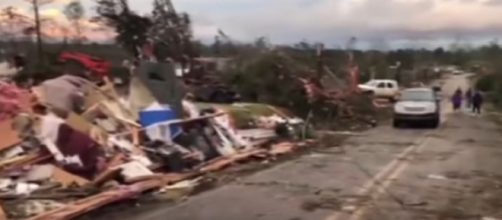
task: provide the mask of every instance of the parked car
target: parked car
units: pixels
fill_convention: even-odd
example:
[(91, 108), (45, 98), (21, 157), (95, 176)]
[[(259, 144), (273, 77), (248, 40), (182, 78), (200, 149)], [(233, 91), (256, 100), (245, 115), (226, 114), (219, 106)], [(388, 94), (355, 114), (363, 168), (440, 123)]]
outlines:
[(358, 85), (358, 87), (361, 91), (375, 95), (377, 97), (382, 97), (391, 99), (395, 99), (399, 92), (399, 88), (398, 84), (396, 80), (380, 79), (376, 80), (370, 80), (369, 82), (362, 84)]
[(412, 82), (411, 85), (411, 87), (418, 87), (419, 88), (426, 87), (426, 85), (422, 82)]
[(402, 91), (399, 99), (394, 106), (394, 127), (399, 127), (405, 123), (427, 122), (430, 126), (435, 128), (439, 126), (440, 120), (440, 98), (437, 93), (433, 89), (427, 88), (413, 88)]

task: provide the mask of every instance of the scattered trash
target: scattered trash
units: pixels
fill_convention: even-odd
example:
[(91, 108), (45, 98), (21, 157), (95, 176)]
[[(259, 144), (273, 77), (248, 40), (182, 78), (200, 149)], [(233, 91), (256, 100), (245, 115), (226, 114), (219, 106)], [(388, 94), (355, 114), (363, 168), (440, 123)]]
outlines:
[(52, 165), (47, 164), (45, 165), (41, 165), (33, 166), (27, 173), (24, 179), (27, 181), (31, 182), (42, 181), (46, 180), (50, 178), (53, 176), (54, 170), (54, 166)]
[(35, 184), (26, 183), (22, 182), (18, 182), (20, 183), (17, 183), (14, 190), (16, 194), (21, 195), (27, 195), (36, 190), (40, 187), (39, 185)]
[(293, 143), (287, 142), (283, 142), (285, 143), (276, 144), (271, 146), (271, 149), (269, 153), (274, 156), (278, 156), (279, 155), (291, 153), (294, 149), (295, 145)]
[(427, 178), (437, 180), (447, 180), (448, 178), (442, 175), (435, 174), (431, 174), (427, 176)]
[(338, 199), (329, 197), (322, 197), (320, 198), (312, 199), (304, 201), (301, 205), (302, 209), (309, 212), (313, 212), (319, 209), (335, 210), (339, 210), (343, 207), (341, 207), (341, 203)]
[(127, 163), (120, 166), (121, 170), (121, 174), (126, 180), (136, 178), (137, 178), (154, 175), (152, 174), (155, 174), (141, 163), (137, 161), (133, 161), (128, 163)]
[(351, 205), (347, 205), (342, 207), (342, 211), (349, 212), (353, 212), (358, 208), (355, 206)]
[(426, 206), (429, 203), (425, 201), (418, 201), (416, 202), (407, 202), (403, 205), (410, 207)]
[(60, 203), (52, 200), (28, 200), (19, 205), (20, 206), (15, 207), (15, 210), (8, 210), (12, 213), (14, 213), (12, 217), (21, 218), (26, 218), (34, 216), (43, 213), (56, 209), (60, 208), (64, 206), (64, 203)]
[(331, 135), (337, 135), (354, 136), (360, 136), (362, 135), (361, 132), (347, 131), (328, 131), (326, 132), (325, 130), (325, 133), (327, 133)]
[(313, 153), (308, 155), (310, 156), (308, 157), (317, 158), (324, 158), (328, 156), (325, 154), (317, 153)]
[(158, 193), (160, 195), (165, 199), (173, 200), (177, 200), (182, 198), (190, 194), (198, 185), (201, 178), (196, 178), (198, 179), (191, 180), (187, 180), (176, 183), (175, 184), (166, 186), (160, 189)]
[(8, 178), (3, 178), (1, 179), (0, 180), (0, 191), (4, 191), (8, 190), (8, 188), (13, 182), (13, 180)]

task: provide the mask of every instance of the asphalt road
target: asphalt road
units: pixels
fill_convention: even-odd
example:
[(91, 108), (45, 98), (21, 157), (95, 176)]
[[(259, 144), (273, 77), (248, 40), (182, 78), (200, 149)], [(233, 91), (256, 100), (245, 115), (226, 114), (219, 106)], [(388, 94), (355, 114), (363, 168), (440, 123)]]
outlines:
[[(120, 216), (122, 220), (136, 219), (149, 220), (171, 219), (176, 220), (249, 220), (253, 219), (274, 220), (353, 220), (464, 219), (483, 219), (483, 217), (502, 218), (502, 170), (502, 139), (500, 127), (490, 118), (485, 116), (480, 117), (464, 112), (453, 113), (445, 98), (443, 109), (443, 121), (440, 129), (394, 129), (387, 124), (348, 138), (341, 146), (322, 150), (256, 173), (215, 189), (190, 198), (184, 202), (171, 206), (160, 207), (132, 215)], [(464, 87), (468, 84), (465, 76), (453, 76), (446, 80), (443, 89), (446, 97), (458, 87)]]

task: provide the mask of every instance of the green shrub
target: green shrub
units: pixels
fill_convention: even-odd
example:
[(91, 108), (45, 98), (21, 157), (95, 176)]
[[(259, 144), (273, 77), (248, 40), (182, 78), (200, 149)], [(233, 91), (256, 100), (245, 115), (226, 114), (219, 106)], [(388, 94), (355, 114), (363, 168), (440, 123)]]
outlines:
[(489, 93), (488, 94), (488, 100), (492, 102), (494, 105), (498, 107), (502, 107), (502, 86), (499, 81), (498, 83), (497, 81), (495, 88)]
[(476, 83), (475, 86), (476, 89), (485, 92), (490, 92), (496, 89), (497, 83), (498, 83), (495, 75), (494, 74), (490, 74), (488, 75), (484, 75), (479, 78)]

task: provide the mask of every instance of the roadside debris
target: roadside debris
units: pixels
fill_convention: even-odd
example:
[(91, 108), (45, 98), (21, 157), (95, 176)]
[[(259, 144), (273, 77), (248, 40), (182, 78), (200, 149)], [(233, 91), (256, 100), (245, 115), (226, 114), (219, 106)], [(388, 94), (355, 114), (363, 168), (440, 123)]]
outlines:
[(163, 187), (159, 190), (157, 194), (161, 196), (164, 199), (171, 200), (175, 201), (183, 198), (193, 192), (198, 185), (201, 180), (201, 178), (195, 178), (197, 179), (183, 181), (170, 185)]
[(352, 212), (353, 212), (358, 209), (357, 208), (357, 207), (353, 205), (346, 205), (342, 207), (342, 211), (351, 213)]
[(341, 201), (335, 198), (329, 197), (320, 197), (322, 198), (318, 198), (305, 201), (301, 204), (301, 208), (306, 211), (311, 212), (313, 212), (319, 209), (334, 210), (340, 210), (342, 207)]
[(301, 119), (272, 106), (252, 103), (220, 105), (194, 103), (190, 96), (186, 96), (170, 64), (144, 62), (133, 68), (130, 91), (123, 94), (117, 91), (106, 75), (98, 83), (79, 75), (65, 75), (45, 81), (31, 89), (32, 93), (18, 88), (14, 85), (0, 82), (0, 102), (5, 103), (0, 110), (0, 197), (0, 219), (29, 219), (34, 220), (71, 219), (114, 202), (132, 199), (148, 191), (154, 191), (163, 198), (176, 200), (190, 194), (197, 186), (201, 176), (250, 160), (265, 160), (293, 152), (297, 149), (309, 145), (302, 143), (302, 132), (305, 122)]
[(427, 176), (428, 179), (441, 180), (445, 180), (449, 179), (445, 176), (436, 174), (431, 174)]

